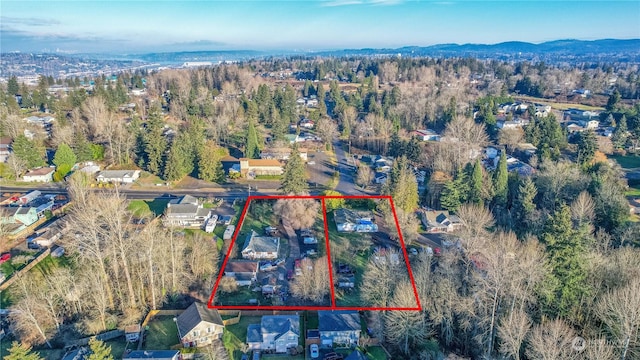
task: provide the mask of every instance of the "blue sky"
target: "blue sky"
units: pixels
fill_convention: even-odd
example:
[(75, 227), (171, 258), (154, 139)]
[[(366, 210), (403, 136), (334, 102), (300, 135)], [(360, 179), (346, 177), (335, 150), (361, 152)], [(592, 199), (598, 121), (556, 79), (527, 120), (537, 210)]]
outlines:
[(420, 46), (447, 43), (495, 43), (505, 41), (526, 41), (535, 43), (560, 39), (640, 38), (640, 0), (616, 1), (548, 1), (530, 0), (502, 1), (370, 0), (210, 1), (169, 0), (95, 1), (88, 0), (60, 1), (1, 0), (0, 9), (0, 51), (56, 51), (137, 53), (152, 51), (253, 49), (261, 50), (282, 49), (312, 50), (346, 48)]

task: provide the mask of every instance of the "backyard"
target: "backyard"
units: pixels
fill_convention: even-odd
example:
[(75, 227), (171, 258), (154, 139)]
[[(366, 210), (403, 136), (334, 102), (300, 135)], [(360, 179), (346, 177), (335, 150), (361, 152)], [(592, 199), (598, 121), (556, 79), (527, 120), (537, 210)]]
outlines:
[(626, 155), (627, 156), (613, 155), (615, 156), (610, 156), (610, 158), (615, 160), (623, 169), (631, 169), (640, 168), (640, 156)]
[(153, 200), (131, 200), (128, 206), (128, 210), (131, 211), (134, 216), (138, 217), (155, 216), (159, 216), (163, 214), (169, 199), (155, 199)]
[(174, 346), (179, 344), (179, 340), (177, 326), (174, 320), (174, 316), (156, 316), (148, 323), (143, 346), (143, 349), (154, 350), (159, 350), (170, 349)]

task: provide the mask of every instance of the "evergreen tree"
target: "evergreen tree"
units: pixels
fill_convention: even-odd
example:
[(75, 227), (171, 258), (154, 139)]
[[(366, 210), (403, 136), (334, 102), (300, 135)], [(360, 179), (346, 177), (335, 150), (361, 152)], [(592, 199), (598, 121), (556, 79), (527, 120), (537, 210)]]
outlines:
[(218, 183), (224, 182), (225, 176), (221, 160), (223, 157), (228, 155), (228, 149), (217, 146), (213, 141), (207, 141), (205, 145), (201, 149), (198, 156), (199, 161), (198, 164), (198, 177), (201, 179)]
[(19, 94), (20, 90), (19, 84), (18, 83), (17, 78), (15, 75), (10, 77), (7, 84), (7, 92), (9, 96), (13, 96), (17, 94)]
[(546, 245), (551, 273), (545, 283), (542, 300), (543, 312), (550, 317), (566, 316), (577, 311), (582, 299), (589, 295), (589, 289), (587, 284), (588, 264), (585, 258), (587, 251), (584, 240), (572, 226), (570, 209), (566, 204), (562, 204), (548, 219), (541, 235), (542, 242)]
[(153, 174), (160, 175), (162, 168), (163, 157), (167, 147), (167, 141), (163, 134), (164, 123), (161, 116), (160, 111), (157, 107), (152, 107), (150, 111), (145, 132), (143, 136), (145, 161), (144, 161), (146, 169)]
[(413, 212), (418, 206), (419, 196), (416, 178), (405, 156), (400, 156), (394, 163), (387, 180), (383, 188), (384, 193), (392, 196), (395, 206), (403, 210), (407, 213)]
[(482, 187), (483, 189), (483, 179), (482, 166), (479, 158), (477, 158), (472, 170), (470, 182), (469, 198), (469, 202), (478, 205), (483, 205)]
[(245, 150), (245, 157), (254, 159), (259, 158), (260, 150), (258, 139), (257, 131), (256, 131), (254, 123), (250, 120), (248, 124), (246, 139)]
[(56, 151), (54, 156), (53, 163), (57, 167), (56, 171), (60, 177), (64, 177), (72, 168), (75, 164), (77, 159), (76, 156), (70, 147), (66, 143), (61, 143), (58, 147)]
[(283, 179), (280, 188), (283, 194), (295, 194), (297, 195), (306, 193), (308, 186), (305, 173), (304, 163), (301, 157), (297, 146), (294, 147), (287, 162), (284, 167)]
[(508, 189), (508, 175), (507, 166), (506, 153), (503, 148), (501, 152), (500, 158), (496, 169), (494, 173), (493, 182), (494, 194), (494, 205), (501, 207), (505, 207), (507, 203)]
[(8, 350), (8, 354), (2, 360), (43, 360), (38, 354), (32, 352), (30, 347), (25, 344), (21, 344), (15, 341), (14, 341), (11, 346)]
[(457, 186), (457, 182), (455, 180), (451, 180), (446, 182), (442, 191), (440, 195), (440, 201), (441, 207), (445, 209), (455, 213), (459, 208), (462, 204), (460, 191)]
[(113, 356), (111, 352), (111, 347), (106, 345), (104, 342), (97, 339), (94, 337), (89, 340), (89, 346), (91, 353), (87, 358), (87, 360), (114, 360)]
[(25, 162), (28, 168), (40, 167), (45, 165), (44, 157), (45, 153), (45, 149), (33, 141), (27, 139), (25, 135), (21, 134), (12, 142), (12, 148), (15, 155), (17, 157)]
[(582, 165), (590, 163), (593, 159), (596, 151), (598, 147), (596, 138), (594, 133), (591, 129), (580, 133), (578, 138), (577, 147), (577, 151), (578, 163), (582, 164)]
[(520, 236), (531, 230), (531, 223), (534, 219), (534, 214), (536, 210), (536, 206), (534, 200), (537, 194), (537, 188), (534, 182), (528, 177), (526, 177), (519, 186), (514, 200), (513, 209), (513, 213), (515, 222), (514, 227), (516, 231)]
[(628, 134), (627, 121), (626, 116), (623, 115), (620, 120), (617, 124), (611, 138), (612, 143), (615, 149), (623, 149), (626, 143), (628, 138)]
[(192, 144), (189, 135), (182, 131), (175, 139), (171, 145), (167, 159), (164, 168), (163, 176), (166, 180), (173, 181), (179, 180), (194, 170), (194, 160)]
[(605, 107), (605, 108), (608, 112), (612, 112), (616, 111), (619, 103), (621, 99), (621, 95), (617, 89), (610, 95), (610, 96)]

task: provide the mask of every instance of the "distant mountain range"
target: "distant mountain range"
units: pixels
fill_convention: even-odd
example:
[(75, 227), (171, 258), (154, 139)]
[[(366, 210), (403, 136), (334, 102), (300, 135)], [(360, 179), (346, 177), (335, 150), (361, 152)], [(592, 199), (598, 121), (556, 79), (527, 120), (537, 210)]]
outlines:
[(289, 56), (331, 56), (335, 57), (348, 56), (399, 56), (460, 57), (470, 56), (482, 58), (511, 59), (554, 59), (558, 60), (567, 59), (588, 61), (593, 60), (599, 60), (640, 61), (640, 39), (621, 40), (617, 39), (603, 39), (594, 41), (576, 40), (557, 40), (537, 44), (515, 41), (492, 44), (442, 44), (422, 47), (418, 46), (410, 46), (398, 48), (384, 48), (380, 49), (372, 48), (313, 51), (300, 51), (284, 50), (262, 51), (247, 50), (162, 52), (117, 56), (121, 59), (136, 60), (157, 63), (177, 63), (191, 61), (209, 61), (213, 62), (246, 60), (254, 58)]

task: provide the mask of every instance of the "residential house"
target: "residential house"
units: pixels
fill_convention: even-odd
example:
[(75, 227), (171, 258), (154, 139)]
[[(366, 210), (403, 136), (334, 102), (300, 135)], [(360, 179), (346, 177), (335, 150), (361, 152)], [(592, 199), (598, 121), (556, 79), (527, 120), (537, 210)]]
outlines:
[(317, 107), (319, 103), (317, 99), (315, 98), (311, 98), (306, 101), (306, 106), (309, 107)]
[(133, 324), (125, 327), (125, 337), (128, 343), (129, 342), (136, 342), (139, 340), (141, 331), (141, 325), (139, 324)]
[(314, 120), (306, 119), (307, 118), (300, 120), (299, 126), (303, 128), (309, 129), (313, 129), (313, 128), (315, 124), (313, 121)]
[(99, 173), (97, 177), (97, 181), (103, 183), (115, 183), (128, 184), (132, 183), (138, 179), (140, 175), (140, 170), (104, 170)]
[(13, 140), (9, 137), (0, 137), (0, 162), (2, 163), (6, 163), (8, 159), (12, 152), (11, 144)]
[(417, 130), (414, 132), (414, 136), (418, 138), (419, 140), (424, 141), (440, 141), (440, 135), (434, 131), (429, 129), (424, 129), (426, 130)]
[(123, 360), (132, 359), (160, 360), (178, 360), (182, 359), (180, 351), (176, 350), (136, 350), (123, 354)]
[(361, 321), (360, 316), (357, 311), (345, 310), (336, 310), (334, 311), (318, 311), (318, 320), (321, 342), (321, 346), (326, 347), (340, 346), (349, 347), (356, 346), (360, 337), (361, 329)]
[(549, 105), (539, 104), (535, 104), (535, 116), (538, 117), (545, 117), (550, 115), (551, 113), (551, 106)]
[(455, 215), (450, 214), (449, 211), (437, 211), (431, 210), (422, 212), (422, 220), (423, 224), (427, 230), (427, 233), (432, 233), (451, 232), (456, 230), (461, 227), (461, 223), (459, 217)]
[(288, 349), (297, 347), (299, 343), (300, 331), (300, 320), (298, 315), (271, 315), (267, 316), (263, 316), (260, 324), (252, 324), (247, 327), (247, 343), (250, 350), (271, 351), (278, 353), (286, 353)]
[(67, 221), (63, 218), (59, 218), (42, 229), (37, 233), (35, 238), (32, 241), (43, 247), (50, 247), (62, 237), (69, 229), (69, 225)]
[(334, 219), (338, 232), (374, 232), (378, 231), (378, 226), (373, 221), (373, 214), (370, 212), (360, 212), (344, 208), (334, 210)]
[(23, 177), (23, 181), (28, 182), (44, 182), (48, 183), (53, 181), (53, 175), (55, 171), (55, 167), (44, 167), (36, 169), (27, 172)]
[(178, 329), (178, 335), (183, 346), (186, 347), (199, 347), (209, 345), (215, 340), (222, 338), (224, 327), (223, 322), (217, 310), (208, 308), (204, 303), (195, 302), (177, 317), (176, 322)]
[(249, 286), (257, 281), (257, 274), (259, 270), (259, 262), (257, 261), (229, 260), (226, 265), (224, 272), (224, 276), (233, 277), (236, 281), (237, 286)]
[(529, 143), (520, 143), (516, 145), (516, 151), (517, 151), (523, 154), (528, 157), (535, 155), (538, 149), (533, 144)]
[(257, 159), (239, 158), (240, 171), (241, 175), (254, 177), (260, 175), (282, 175), (284, 171), (283, 168), (283, 164), (279, 161), (275, 159)]
[(341, 275), (339, 276), (338, 277), (338, 282), (337, 284), (340, 289), (353, 289), (355, 286), (355, 276), (351, 275)]
[(54, 117), (50, 116), (41, 116), (43, 117), (37, 116), (31, 116), (24, 119), (30, 124), (35, 124), (44, 127), (47, 125), (52, 123), (55, 119)]
[(199, 228), (203, 227), (212, 214), (210, 210), (203, 207), (196, 198), (190, 195), (185, 195), (179, 198), (171, 200), (167, 205), (163, 219), (163, 224), (167, 226), (190, 227)]
[(248, 234), (241, 252), (243, 259), (277, 259), (280, 246), (280, 239), (276, 237), (259, 236), (253, 229), (250, 234)]
[(579, 125), (580, 125), (587, 130), (594, 130), (598, 128), (600, 124), (600, 123), (598, 120), (594, 119), (587, 119), (579, 121)]
[(388, 178), (388, 175), (389, 174), (380, 172), (375, 174), (374, 183), (377, 184), (385, 184)]
[(33, 201), (39, 197), (40, 197), (42, 193), (38, 190), (34, 190), (24, 195), (20, 196), (17, 202), (21, 205), (26, 205)]
[(40, 219), (39, 218), (35, 207), (3, 207), (2, 215), (0, 218), (0, 223), (5, 224), (5, 231), (9, 234), (14, 235), (19, 233)]
[[(260, 156), (261, 159), (273, 159), (283, 161), (289, 160), (290, 155), (293, 149), (286, 147), (282, 148), (268, 148), (261, 151)], [(305, 163), (308, 159), (308, 150), (300, 148), (299, 151), (300, 157)]]

